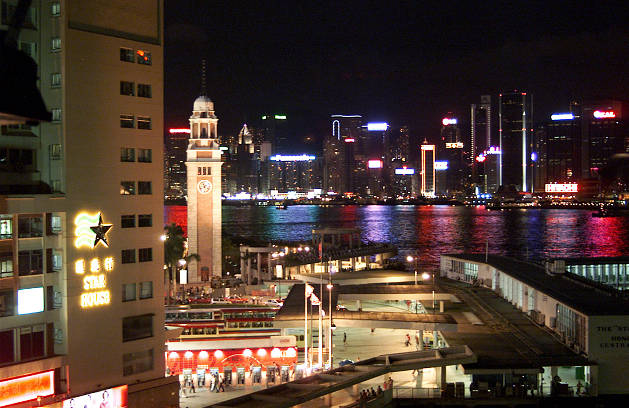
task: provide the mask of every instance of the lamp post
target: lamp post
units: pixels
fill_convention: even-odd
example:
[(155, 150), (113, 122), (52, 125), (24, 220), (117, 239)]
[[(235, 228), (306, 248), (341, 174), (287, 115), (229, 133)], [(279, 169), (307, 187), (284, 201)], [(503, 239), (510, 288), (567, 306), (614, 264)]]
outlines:
[[(408, 255), (406, 258), (407, 262), (409, 262), (409, 264), (413, 263), (414, 275), (414, 284), (417, 285), (418, 283), (418, 258), (420, 257), (416, 256)], [(415, 309), (416, 315), (418, 312), (418, 301), (416, 298), (415, 303)]]
[(333, 360), (332, 359), (332, 346), (333, 348), (332, 339), (332, 332), (334, 328), (332, 321), (332, 292), (333, 286), (330, 281), (327, 285), (328, 292), (329, 314), (329, 319), (328, 342), (328, 360), (329, 368), (332, 369)]
[(314, 288), (306, 282), (305, 283), (304, 311), (305, 320), (304, 331), (304, 361), (307, 371), (309, 367), (308, 348), (308, 299), (312, 293)]

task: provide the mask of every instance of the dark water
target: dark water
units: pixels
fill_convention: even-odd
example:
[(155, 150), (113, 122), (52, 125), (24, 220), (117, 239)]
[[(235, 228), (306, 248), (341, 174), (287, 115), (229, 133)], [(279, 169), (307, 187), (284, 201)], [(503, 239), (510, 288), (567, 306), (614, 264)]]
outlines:
[[(278, 210), (274, 207), (223, 207), (223, 231), (230, 234), (267, 240), (308, 240), (311, 236), (311, 230), (316, 227), (356, 227), (361, 228), (363, 240), (378, 242), (389, 242), (397, 246), (401, 253), (418, 252), (423, 265), (430, 266), (438, 265), (439, 254), (453, 252), (484, 252), (487, 241), (490, 253), (533, 259), (537, 260), (550, 257), (599, 256), (629, 255), (629, 217), (592, 218), (589, 210), (560, 210), (522, 209), (499, 211), (488, 211), (481, 207), (421, 206), (375, 206), (292, 206), (285, 210)], [(166, 211), (169, 218), (178, 211)]]

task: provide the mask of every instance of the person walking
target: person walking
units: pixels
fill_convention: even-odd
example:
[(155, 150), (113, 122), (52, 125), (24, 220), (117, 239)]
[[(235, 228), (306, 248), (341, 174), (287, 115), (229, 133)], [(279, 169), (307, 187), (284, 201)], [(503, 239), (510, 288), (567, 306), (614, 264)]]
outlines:
[(410, 336), (407, 332), (406, 337), (405, 346), (408, 347), (410, 346), (411, 340)]
[(346, 345), (347, 339), (347, 335), (345, 331), (344, 333), (343, 340), (343, 344)]
[(191, 390), (192, 393), (196, 393), (195, 389), (194, 380), (190, 380), (190, 384)]

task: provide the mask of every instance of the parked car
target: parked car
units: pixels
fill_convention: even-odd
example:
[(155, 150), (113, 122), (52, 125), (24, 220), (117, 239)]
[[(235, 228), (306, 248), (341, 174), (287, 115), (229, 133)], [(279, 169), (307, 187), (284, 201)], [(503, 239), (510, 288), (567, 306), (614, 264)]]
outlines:
[(264, 303), (267, 305), (277, 307), (281, 307), (283, 306), (283, 302), (281, 302), (275, 299), (269, 299)]

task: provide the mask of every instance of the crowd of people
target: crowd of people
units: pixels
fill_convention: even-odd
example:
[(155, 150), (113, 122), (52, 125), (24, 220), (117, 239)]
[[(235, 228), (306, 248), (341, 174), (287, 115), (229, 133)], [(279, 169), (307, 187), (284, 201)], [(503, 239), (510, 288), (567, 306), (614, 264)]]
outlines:
[(361, 408), (366, 406), (367, 402), (380, 396), (384, 393), (384, 390), (391, 389), (393, 386), (393, 382), (392, 377), (384, 381), (383, 386), (378, 385), (377, 390), (372, 387), (369, 389), (364, 389), (360, 392), (358, 400), (359, 406)]

